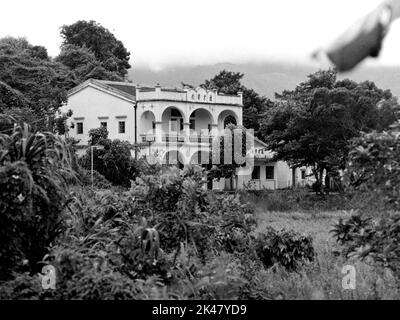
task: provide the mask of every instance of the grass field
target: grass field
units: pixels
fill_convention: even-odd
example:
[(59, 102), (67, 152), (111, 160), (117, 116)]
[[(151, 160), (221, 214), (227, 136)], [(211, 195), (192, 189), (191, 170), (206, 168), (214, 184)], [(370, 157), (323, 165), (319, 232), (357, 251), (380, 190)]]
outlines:
[[(303, 267), (300, 271), (290, 273), (279, 267), (261, 271), (254, 282), (254, 286), (259, 286), (262, 292), (268, 292), (270, 299), (400, 299), (399, 285), (388, 271), (374, 265), (370, 262), (363, 262), (344, 259), (340, 254), (340, 248), (330, 233), (333, 226), (340, 218), (347, 218), (351, 215), (350, 211), (339, 210), (327, 211), (304, 210), (298, 211), (268, 211), (263, 201), (256, 201), (257, 227), (256, 232), (262, 232), (268, 226), (278, 229), (294, 230), (303, 234), (312, 236), (314, 248), (316, 252), (316, 260), (312, 263)], [(355, 267), (356, 273), (356, 290), (344, 290), (342, 286), (342, 280), (344, 276), (341, 269), (346, 265), (351, 265)]]

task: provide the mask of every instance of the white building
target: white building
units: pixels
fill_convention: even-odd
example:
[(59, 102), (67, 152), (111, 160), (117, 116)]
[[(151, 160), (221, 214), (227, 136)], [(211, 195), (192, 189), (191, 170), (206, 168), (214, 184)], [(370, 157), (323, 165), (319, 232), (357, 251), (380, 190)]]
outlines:
[[(68, 103), (63, 107), (64, 111), (71, 109), (73, 113), (72, 117), (68, 120), (69, 136), (79, 140), (79, 145), (82, 151), (88, 147), (88, 130), (102, 126), (107, 127), (110, 139), (126, 140), (135, 145), (141, 145), (141, 151), (134, 156), (144, 156), (158, 159), (164, 163), (185, 165), (191, 163), (207, 165), (209, 152), (212, 139), (230, 123), (241, 125), (243, 120), (242, 109), (243, 105), (242, 94), (234, 95), (227, 95), (219, 93), (215, 90), (206, 90), (200, 87), (195, 89), (187, 87), (181, 89), (163, 88), (158, 85), (154, 87), (143, 87), (130, 83), (95, 80), (91, 79), (70, 90), (68, 94)], [(215, 181), (212, 187), (216, 189), (227, 189), (240, 188), (249, 187), (257, 189), (275, 189), (291, 187), (293, 178), (292, 171), (285, 162), (274, 162), (266, 144), (254, 138), (254, 147), (250, 152), (253, 156), (250, 171), (238, 170), (238, 181)], [(303, 185), (306, 180), (305, 173), (297, 170), (295, 181)]]

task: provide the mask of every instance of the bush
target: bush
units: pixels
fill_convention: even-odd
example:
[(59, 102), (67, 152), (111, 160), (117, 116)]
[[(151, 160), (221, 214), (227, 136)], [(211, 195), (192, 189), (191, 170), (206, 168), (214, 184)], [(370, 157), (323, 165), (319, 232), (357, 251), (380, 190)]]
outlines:
[(397, 279), (400, 280), (400, 215), (397, 211), (378, 218), (374, 220), (370, 218), (366, 218), (357, 213), (353, 213), (352, 217), (345, 221), (341, 220), (335, 226), (332, 232), (340, 244), (344, 246), (343, 254), (347, 257), (354, 257), (362, 259), (370, 258), (375, 262), (393, 271)]
[(274, 229), (269, 227), (265, 232), (258, 235), (256, 239), (255, 248), (257, 254), (263, 263), (265, 267), (270, 267), (276, 264), (280, 264), (290, 271), (296, 270), (304, 263), (313, 261), (315, 253), (312, 244), (312, 238), (304, 236), (293, 231), (289, 231), (283, 230), (277, 231)]
[[(98, 171), (94, 170), (93, 173), (93, 186), (97, 189), (110, 189), (112, 185), (103, 175), (98, 172)], [(80, 179), (83, 185), (87, 186), (91, 186), (92, 182), (91, 171), (82, 168), (80, 171)]]
[(355, 189), (374, 193), (376, 197), (385, 199), (393, 207), (397, 209), (400, 208), (400, 190), (398, 187), (400, 183), (400, 165), (398, 160), (400, 157), (400, 140), (398, 137), (400, 127), (400, 123), (396, 123), (389, 131), (380, 133), (375, 132), (364, 134), (359, 138), (353, 141), (353, 147), (349, 156), (349, 163), (346, 172), (346, 180), (349, 185)]
[(253, 214), (254, 210), (250, 205), (242, 203), (239, 196), (220, 197), (208, 193), (204, 186), (205, 182), (203, 168), (194, 166), (188, 167), (181, 171), (176, 168), (170, 168), (155, 175), (141, 176), (132, 186), (131, 192), (133, 197), (147, 206), (148, 210), (146, 217), (151, 224), (157, 226), (163, 248), (168, 252), (178, 252), (181, 243), (190, 244), (203, 260), (211, 253), (211, 249), (218, 251), (223, 250), (232, 253), (245, 253), (249, 245), (249, 234), (255, 223)]
[(206, 190), (203, 187), (204, 183), (203, 178), (203, 170), (199, 167), (188, 167), (181, 171), (177, 168), (173, 167), (166, 170), (156, 175), (148, 175), (137, 178), (135, 183), (132, 183), (131, 194), (139, 203), (143, 203), (148, 208), (146, 217), (151, 225), (157, 225), (157, 228), (160, 233), (160, 240), (164, 249), (168, 252), (178, 251), (180, 247), (180, 243), (190, 243), (203, 258), (209, 247), (210, 237), (213, 231), (214, 227), (210, 222), (207, 210), (208, 199)]
[[(103, 147), (103, 149), (95, 148), (93, 150), (93, 164), (94, 170), (98, 171), (103, 176), (114, 185), (120, 185), (126, 187), (130, 187), (131, 181), (135, 179), (137, 172), (137, 166), (136, 162), (131, 155), (131, 144), (127, 141), (122, 141), (117, 139), (113, 140), (107, 139), (108, 134), (105, 128), (91, 129), (89, 133), (90, 138), (89, 145), (99, 145)], [(85, 155), (80, 160), (81, 166), (87, 170), (91, 170), (91, 148), (88, 148)]]
[(247, 203), (242, 203), (238, 195), (234, 196), (226, 196), (220, 197), (216, 196), (210, 201), (209, 210), (211, 217), (213, 217), (216, 228), (214, 247), (219, 251), (223, 250), (229, 253), (248, 253), (250, 242), (250, 234), (253, 230), (256, 223), (254, 216), (254, 208)]
[(48, 247), (62, 230), (64, 220), (62, 216), (62, 211), (68, 199), (67, 184), (75, 175), (71, 167), (71, 157), (68, 150), (63, 141), (49, 133), (44, 134), (31, 132), (29, 125), (20, 126), (16, 125), (10, 134), (0, 134), (0, 278), (6, 278), (11, 276), (11, 270), (23, 270), (34, 271), (40, 269), (40, 262), (47, 251)]

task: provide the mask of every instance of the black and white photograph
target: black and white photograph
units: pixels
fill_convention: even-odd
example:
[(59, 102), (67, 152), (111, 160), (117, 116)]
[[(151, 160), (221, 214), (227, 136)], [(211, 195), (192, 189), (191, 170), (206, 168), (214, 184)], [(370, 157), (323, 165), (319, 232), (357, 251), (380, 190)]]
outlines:
[(42, 300), (136, 300), (147, 301), (144, 318), (249, 317), (253, 302), (300, 300), (400, 300), (400, 59), (400, 0), (244, 0), (148, 0), (80, 1), (18, 0), (0, 4), (0, 301)]

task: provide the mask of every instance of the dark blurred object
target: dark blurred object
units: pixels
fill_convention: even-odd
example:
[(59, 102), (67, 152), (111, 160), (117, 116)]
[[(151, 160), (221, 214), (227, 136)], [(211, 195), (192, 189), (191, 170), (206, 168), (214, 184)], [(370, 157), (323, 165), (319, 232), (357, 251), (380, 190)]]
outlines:
[(324, 50), (327, 57), (334, 66), (341, 72), (350, 70), (367, 57), (377, 57), (381, 49), (383, 40), (387, 33), (390, 25), (393, 20), (398, 17), (400, 4), (400, 0), (388, 0), (355, 24), (343, 34), (327, 48)]

